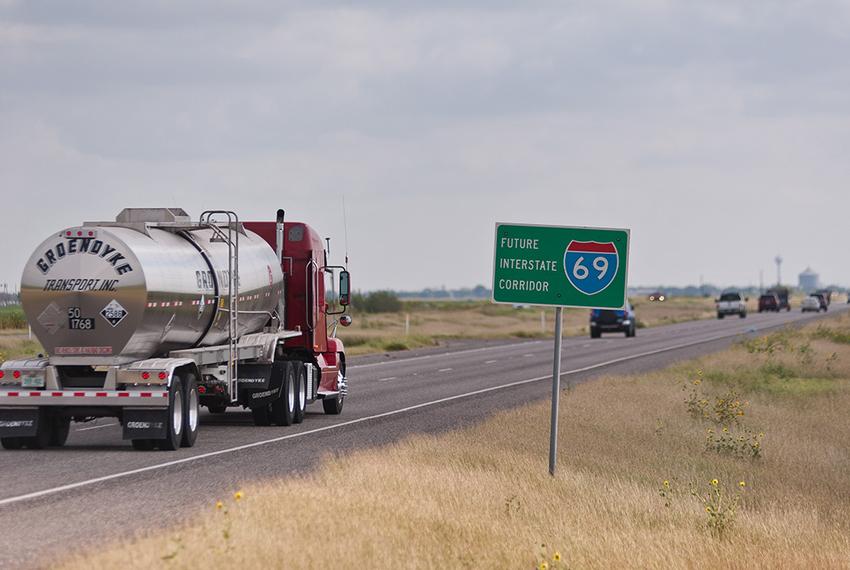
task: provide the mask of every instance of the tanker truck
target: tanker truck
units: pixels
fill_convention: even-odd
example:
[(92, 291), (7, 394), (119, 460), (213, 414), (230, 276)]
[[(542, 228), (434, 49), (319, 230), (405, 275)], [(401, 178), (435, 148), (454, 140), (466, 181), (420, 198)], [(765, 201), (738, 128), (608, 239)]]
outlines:
[(194, 445), (198, 434), (201, 405), (220, 415), (232, 407), (250, 409), (255, 424), (286, 426), (303, 421), (307, 404), (319, 400), (326, 414), (341, 414), (348, 386), (343, 342), (336, 337), (337, 325), (349, 326), (350, 275), (344, 266), (331, 266), (320, 236), (307, 224), (284, 220), (284, 210), (278, 210), (275, 221), (242, 222), (233, 211), (206, 211), (195, 222), (181, 209), (124, 209), (113, 222), (88, 222), (54, 233), (35, 249), (22, 274), (21, 301), (27, 320), (46, 353), (0, 363), (0, 441), (5, 449), (36, 448), (65, 445), (71, 424), (101, 417), (117, 417), (124, 435), (136, 450), (173, 450)]

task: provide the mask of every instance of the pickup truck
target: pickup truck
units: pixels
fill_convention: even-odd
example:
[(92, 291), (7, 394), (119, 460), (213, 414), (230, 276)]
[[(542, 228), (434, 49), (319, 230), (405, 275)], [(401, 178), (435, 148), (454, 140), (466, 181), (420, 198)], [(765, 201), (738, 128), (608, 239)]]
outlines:
[(722, 319), (727, 315), (737, 315), (741, 318), (746, 318), (747, 314), (747, 308), (746, 304), (747, 298), (742, 298), (739, 292), (724, 292), (716, 302), (717, 315), (718, 319)]

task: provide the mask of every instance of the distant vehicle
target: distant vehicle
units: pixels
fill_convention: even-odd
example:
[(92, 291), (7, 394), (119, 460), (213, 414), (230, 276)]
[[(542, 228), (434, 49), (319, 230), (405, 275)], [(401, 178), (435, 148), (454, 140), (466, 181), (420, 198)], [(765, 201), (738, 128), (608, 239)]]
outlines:
[(758, 306), (758, 312), (760, 313), (765, 311), (780, 312), (780, 302), (778, 297), (774, 294), (764, 294), (759, 297)]
[(816, 298), (820, 304), (820, 308), (824, 311), (828, 311), (829, 303), (825, 295), (821, 293), (812, 293), (809, 297)]
[(721, 319), (728, 315), (737, 315), (741, 318), (746, 318), (747, 312), (746, 302), (749, 298), (742, 298), (739, 292), (731, 291), (722, 294), (716, 301), (717, 317)]
[(815, 290), (815, 294), (821, 295), (824, 297), (827, 307), (831, 304), (832, 295), (832, 291), (828, 289), (820, 289), (816, 291)]
[(774, 287), (765, 292), (768, 294), (772, 294), (776, 295), (779, 300), (779, 310), (785, 309), (787, 311), (791, 310), (789, 298), (790, 298), (790, 290), (786, 287)]
[(801, 312), (818, 312), (822, 310), (826, 311), (827, 309), (823, 303), (822, 297), (814, 295), (807, 296), (809, 297), (804, 298), (801, 304)]
[(591, 338), (600, 338), (602, 332), (624, 332), (626, 337), (634, 337), (636, 333), (636, 318), (634, 310), (630, 303), (627, 300), (624, 310), (613, 310), (593, 309), (590, 313), (590, 334)]
[(667, 297), (664, 293), (657, 291), (653, 293), (652, 293), (648, 296), (648, 300), (652, 302), (658, 301), (659, 302), (664, 302), (667, 298)]

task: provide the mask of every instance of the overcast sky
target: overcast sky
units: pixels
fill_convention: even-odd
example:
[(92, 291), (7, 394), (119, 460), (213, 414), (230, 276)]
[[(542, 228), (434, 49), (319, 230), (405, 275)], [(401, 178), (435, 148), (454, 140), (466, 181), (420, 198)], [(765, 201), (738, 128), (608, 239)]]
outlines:
[(809, 264), (828, 282), (850, 284), (850, 95), (850, 3), (805, 1), (669, 2), (362, 2), (58, 1), (53, 2), (0, 0), (0, 185), (3, 213), (0, 280), (16, 284), (32, 250), (53, 231), (88, 220), (110, 219), (127, 206), (181, 206), (195, 216), (208, 207), (236, 209), (244, 219), (272, 219), (278, 206), (332, 238), (338, 261), (344, 246), (342, 197), (347, 205), (349, 251), (355, 287), (366, 289), (488, 284), (491, 278), (493, 227), (495, 221), (632, 228), (630, 285), (691, 283), (758, 284), (760, 268), (768, 281), (776, 274), (772, 257), (781, 252), (788, 282)]

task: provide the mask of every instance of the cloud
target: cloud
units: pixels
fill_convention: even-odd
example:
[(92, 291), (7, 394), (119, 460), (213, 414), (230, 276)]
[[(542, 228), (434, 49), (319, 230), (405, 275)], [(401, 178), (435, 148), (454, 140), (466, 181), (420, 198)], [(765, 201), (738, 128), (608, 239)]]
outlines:
[(778, 251), (785, 253), (788, 268), (813, 264), (827, 280), (850, 280), (825, 249), (805, 244), (841, 242), (847, 168), (840, 151), (848, 146), (848, 7), (840, 2), (714, 2), (465, 3), (199, 2), (89, 2), (6, 2), (0, 5), (0, 161), (4, 192), (20, 197), (8, 205), (16, 246), (3, 251), (0, 280), (15, 280), (32, 246), (55, 228), (94, 218), (109, 218), (126, 205), (180, 205), (195, 214), (206, 207), (232, 207), (257, 218), (281, 206), (330, 234), (341, 236), (341, 196), (350, 208), (352, 260), (360, 270), (358, 283), (366, 288), (468, 285), (488, 280), (494, 220), (632, 227), (634, 240), (632, 282), (696, 282), (700, 274), (715, 282), (752, 282)]

